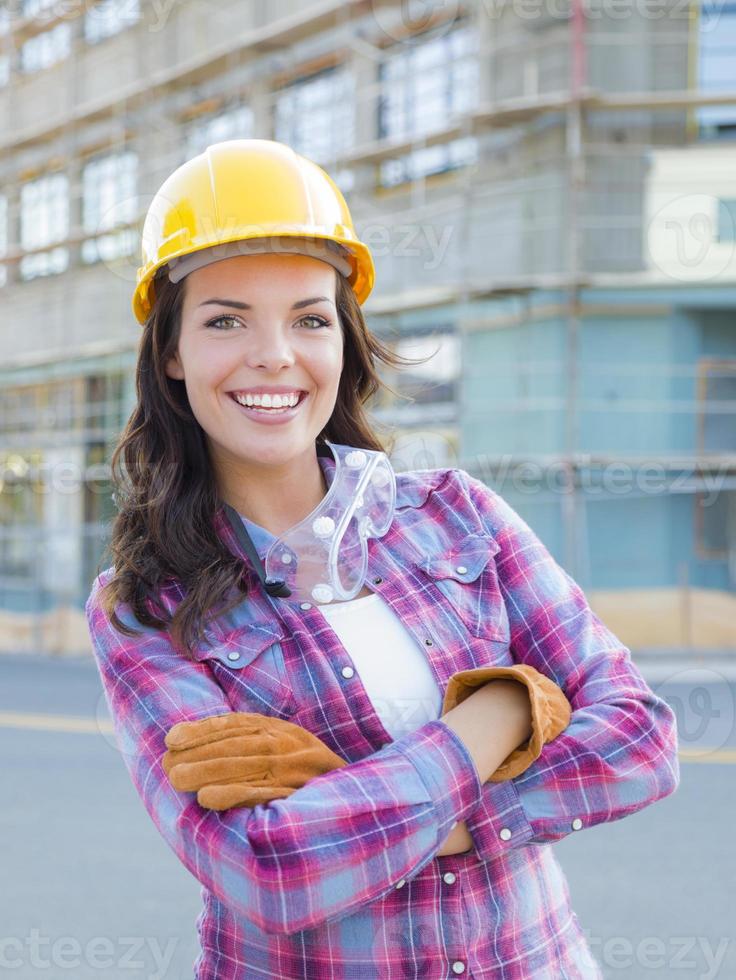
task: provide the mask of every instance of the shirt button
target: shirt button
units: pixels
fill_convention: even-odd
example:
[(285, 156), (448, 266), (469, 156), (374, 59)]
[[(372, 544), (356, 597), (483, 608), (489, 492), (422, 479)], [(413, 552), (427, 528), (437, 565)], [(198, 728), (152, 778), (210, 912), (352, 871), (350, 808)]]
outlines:
[(312, 604), (308, 602), (302, 602), (299, 607), (303, 610), (307, 610), (311, 608)]
[(229, 660), (233, 661), (238, 660), (241, 656), (239, 652), (234, 651), (229, 653), (228, 654), (227, 656)]
[(457, 974), (461, 974), (465, 972), (465, 964), (461, 961), (455, 961), (452, 965), (452, 969), (453, 973)]
[(348, 678), (353, 677), (354, 673), (354, 668), (348, 666), (343, 667), (341, 672), (343, 677)]
[(396, 889), (398, 889), (404, 886), (406, 882), (405, 883), (405, 879), (401, 879), (396, 885)]
[(433, 646), (433, 640), (428, 638), (424, 640), (425, 645), (427, 645), (429, 647)]
[(456, 875), (451, 872), (446, 872), (443, 876), (443, 880), (448, 884), (453, 884), (456, 880)]
[(379, 576), (372, 579), (373, 583), (377, 585), (382, 583), (383, 582), (383, 578)]
[(502, 840), (506, 841), (510, 839), (512, 835), (511, 830), (507, 828), (502, 828), (499, 835)]
[(460, 565), (456, 567), (456, 572), (459, 574), (464, 574), (467, 572), (467, 568), (462, 565)]
[(575, 818), (572, 823), (572, 829), (577, 831), (581, 829), (583, 825), (581, 818)]

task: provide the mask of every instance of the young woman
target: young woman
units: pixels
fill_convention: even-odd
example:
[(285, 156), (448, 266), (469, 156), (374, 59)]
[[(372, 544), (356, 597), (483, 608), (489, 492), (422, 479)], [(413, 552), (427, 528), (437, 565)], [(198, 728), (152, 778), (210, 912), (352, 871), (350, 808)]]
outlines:
[(125, 764), (144, 805), (165, 840), (202, 886), (204, 908), (197, 924), (202, 949), (194, 968), (198, 979), (450, 977), (552, 980), (602, 977), (573, 910), (565, 877), (549, 845), (572, 832), (624, 817), (674, 792), (679, 782), (675, 713), (649, 689), (625, 648), (591, 611), (581, 590), (504, 499), (460, 468), (395, 472), (363, 409), (379, 385), (375, 362), (400, 363), (367, 329), (360, 309), (374, 283), (370, 250), (357, 238), (346, 203), (327, 173), (280, 143), (245, 139), (216, 144), (175, 171), (160, 188), (147, 214), (133, 309), (143, 328), (136, 376), (138, 401), (113, 458), (119, 511), (111, 534), (114, 565), (97, 575), (86, 608), (95, 655)]

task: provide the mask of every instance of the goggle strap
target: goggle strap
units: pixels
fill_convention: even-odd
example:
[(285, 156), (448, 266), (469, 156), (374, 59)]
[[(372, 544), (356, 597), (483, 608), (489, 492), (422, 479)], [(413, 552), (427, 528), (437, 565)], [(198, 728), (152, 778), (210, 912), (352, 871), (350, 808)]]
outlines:
[(287, 598), (291, 595), (291, 591), (284, 580), (272, 579), (267, 577), (263, 563), (247, 530), (240, 516), (231, 505), (224, 503), (224, 511), (233, 530), (255, 569), (264, 588), (269, 596), (281, 598)]

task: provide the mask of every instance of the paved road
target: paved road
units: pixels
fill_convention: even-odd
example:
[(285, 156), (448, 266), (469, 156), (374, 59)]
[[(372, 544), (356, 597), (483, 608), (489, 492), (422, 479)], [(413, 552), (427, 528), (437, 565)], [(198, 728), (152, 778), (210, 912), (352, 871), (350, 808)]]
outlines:
[[(5, 886), (0, 892), (0, 975), (18, 979), (35, 978), (86, 980), (191, 980), (198, 949), (194, 923), (201, 907), (198, 884), (161, 839), (138, 798), (110, 735), (99, 729), (110, 723), (96, 670), (92, 662), (0, 656), (0, 744), (4, 777), (0, 782), (0, 865)], [(681, 751), (682, 781), (678, 793), (629, 818), (572, 835), (554, 846), (569, 879), (575, 909), (608, 980), (733, 980), (736, 976), (736, 865), (733, 831), (736, 780), (736, 686), (714, 671), (689, 674), (686, 665), (652, 686), (677, 712)]]

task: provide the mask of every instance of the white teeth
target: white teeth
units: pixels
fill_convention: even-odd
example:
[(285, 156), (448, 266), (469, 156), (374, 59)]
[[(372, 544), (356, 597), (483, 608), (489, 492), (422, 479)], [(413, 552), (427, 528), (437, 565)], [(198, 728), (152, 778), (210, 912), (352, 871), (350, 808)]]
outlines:
[(248, 407), (276, 408), (295, 407), (299, 400), (299, 393), (293, 392), (285, 395), (271, 395), (265, 392), (263, 395), (255, 394), (235, 394), (234, 396), (238, 403)]

